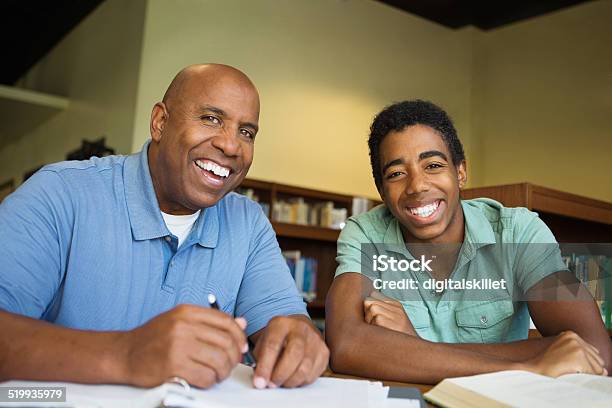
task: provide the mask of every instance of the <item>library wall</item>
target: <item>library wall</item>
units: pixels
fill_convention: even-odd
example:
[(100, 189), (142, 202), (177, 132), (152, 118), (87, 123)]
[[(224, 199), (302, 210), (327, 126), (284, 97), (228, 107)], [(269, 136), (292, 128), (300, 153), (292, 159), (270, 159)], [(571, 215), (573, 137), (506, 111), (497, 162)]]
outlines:
[(493, 185), (527, 181), (557, 189), (612, 202), (612, 184), (609, 179), (612, 148), (612, 40), (612, 1), (589, 2), (548, 15), (483, 33), (475, 37), (473, 123), (474, 131), (480, 143), (475, 149), (479, 152), (479, 185)]
[(202, 62), (222, 62), (236, 66), (248, 73), (260, 90), (262, 106), (255, 158), (249, 177), (347, 194), (377, 197), (371, 175), (366, 140), (372, 117), (384, 106), (392, 102), (409, 98), (425, 98), (440, 104), (447, 109), (454, 119), (469, 156), (471, 149), (471, 30), (452, 30), (371, 0), (328, 1), (229, 0), (224, 2), (193, 0), (173, 1), (151, 0), (148, 2), (135, 124), (133, 150), (138, 150), (148, 135), (148, 122), (152, 105), (161, 98), (166, 87), (176, 72), (185, 65)]
[[(26, 135), (1, 135), (15, 140), (0, 151), (0, 182), (13, 178), (18, 185), (21, 181), (24, 173), (43, 164), (64, 160), (67, 153), (80, 147), (82, 139), (94, 140), (106, 135), (106, 144), (119, 153), (130, 153), (132, 146), (132, 135), (144, 15), (146, 0), (129, 1), (107, 0), (97, 8), (44, 57), (19, 81), (18, 86), (70, 98), (70, 106)], [(11, 112), (3, 112), (6, 118), (11, 118)]]

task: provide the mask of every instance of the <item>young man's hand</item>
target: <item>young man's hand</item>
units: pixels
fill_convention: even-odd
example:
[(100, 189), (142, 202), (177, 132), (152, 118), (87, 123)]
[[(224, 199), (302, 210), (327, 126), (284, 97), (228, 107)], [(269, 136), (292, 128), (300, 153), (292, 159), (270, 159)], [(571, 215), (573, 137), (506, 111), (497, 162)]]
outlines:
[(271, 320), (266, 328), (257, 336), (254, 353), (257, 363), (253, 384), (257, 388), (295, 387), (311, 383), (317, 379), (327, 367), (329, 359), (329, 351), (320, 334), (307, 317), (295, 315), (296, 316), (276, 317)]
[(561, 375), (578, 373), (600, 375), (608, 375), (604, 360), (601, 358), (597, 349), (585, 341), (577, 334), (571, 331), (567, 331), (559, 334), (551, 345), (547, 348), (545, 352), (537, 357), (526, 362), (526, 369), (541, 374), (553, 377), (557, 377)]
[(417, 336), (416, 331), (410, 321), (401, 303), (394, 299), (387, 297), (376, 291), (372, 291), (369, 296), (363, 301), (364, 311), (364, 316), (366, 323), (401, 332), (413, 336)]
[(191, 305), (179, 305), (173, 309), (154, 318), (144, 325), (122, 335), (119, 339), (120, 345), (119, 349), (123, 352), (123, 370), (125, 378), (124, 382), (143, 387), (151, 387), (159, 385), (176, 376), (181, 377), (189, 383), (200, 388), (207, 388), (225, 379), (242, 359), (242, 353), (249, 349), (244, 331), (247, 322), (242, 318), (234, 318), (218, 310)]

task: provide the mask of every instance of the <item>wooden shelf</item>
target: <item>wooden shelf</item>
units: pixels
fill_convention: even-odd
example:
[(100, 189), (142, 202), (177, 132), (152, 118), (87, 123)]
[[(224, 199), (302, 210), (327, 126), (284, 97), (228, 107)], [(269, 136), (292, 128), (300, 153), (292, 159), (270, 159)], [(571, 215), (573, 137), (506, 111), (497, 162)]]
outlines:
[(538, 213), (540, 217), (552, 231), (559, 242), (588, 243), (603, 243), (612, 242), (612, 203), (606, 202), (527, 183), (467, 189), (461, 192), (462, 198), (467, 199), (481, 197), (488, 197), (498, 201), (508, 207), (525, 207)]
[(68, 107), (70, 102), (67, 98), (9, 86), (0, 85), (0, 110), (3, 114), (5, 119), (0, 123), (0, 148), (29, 132), (54, 115)]
[(340, 231), (335, 229), (312, 226), (303, 225), (286, 223), (272, 222), (272, 225), (278, 237), (298, 238), (303, 239), (336, 242), (338, 238)]
[(531, 210), (599, 223), (612, 224), (612, 203), (602, 201), (552, 189), (528, 183), (519, 183), (506, 185), (465, 189), (462, 193), (463, 198), (489, 197), (498, 201), (509, 207), (525, 207)]

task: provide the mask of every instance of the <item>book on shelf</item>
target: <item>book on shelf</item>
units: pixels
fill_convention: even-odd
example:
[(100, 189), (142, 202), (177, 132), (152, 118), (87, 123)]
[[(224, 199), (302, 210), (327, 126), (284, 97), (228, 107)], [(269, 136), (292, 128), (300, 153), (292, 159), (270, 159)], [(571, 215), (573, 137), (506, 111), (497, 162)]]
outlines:
[(524, 371), (503, 371), (466, 377), (450, 378), (444, 380), (424, 395), (425, 399), (439, 406), (449, 408), (486, 407), (543, 407), (547, 408), (582, 407), (609, 407), (612, 400), (612, 378), (585, 374), (569, 374), (554, 378)]
[(307, 302), (314, 300), (317, 294), (316, 290), (318, 263), (316, 259), (308, 257), (303, 257), (299, 250), (295, 250), (291, 251), (283, 251), (282, 253), (286, 261), (292, 276), (296, 283), (297, 288)]
[(609, 320), (610, 308), (612, 301), (612, 288), (611, 284), (612, 274), (612, 258), (602, 255), (581, 255), (573, 253), (561, 257), (566, 266), (585, 286), (596, 301), (608, 328), (612, 327)]
[(373, 200), (363, 197), (353, 197), (352, 202), (352, 209), (351, 213), (353, 216), (361, 214), (366, 212), (370, 210), (376, 204)]
[(278, 222), (315, 226), (337, 229), (341, 229), (343, 227), (349, 212), (346, 208), (335, 208), (332, 201), (312, 203), (307, 202), (301, 197), (296, 197), (285, 200), (277, 200), (272, 204), (271, 220)]

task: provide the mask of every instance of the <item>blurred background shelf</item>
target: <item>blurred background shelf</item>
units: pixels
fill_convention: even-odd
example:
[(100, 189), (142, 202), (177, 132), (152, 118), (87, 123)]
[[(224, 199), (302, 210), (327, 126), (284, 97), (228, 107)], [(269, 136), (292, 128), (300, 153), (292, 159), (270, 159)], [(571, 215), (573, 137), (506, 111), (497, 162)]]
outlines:
[(287, 223), (276, 222), (272, 222), (272, 225), (278, 237), (298, 238), (314, 240), (327, 241), (336, 242), (339, 236), (340, 230), (336, 229)]
[(0, 122), (0, 148), (26, 134), (56, 114), (68, 108), (70, 102), (67, 98), (15, 87), (12, 86), (0, 85), (0, 114), (2, 119)]
[[(316, 278), (316, 297), (307, 303), (309, 312), (314, 319), (324, 319), (325, 299), (337, 267), (336, 259), (336, 244), (341, 230), (313, 225), (304, 225), (295, 223), (281, 222), (274, 220), (272, 213), (275, 202), (300, 199), (312, 206), (318, 203), (332, 202), (335, 209), (345, 209), (347, 217), (353, 215), (353, 205), (354, 197), (347, 195), (252, 179), (245, 179), (237, 191), (250, 196), (260, 203), (270, 219), (282, 252), (299, 251), (302, 257), (314, 259), (317, 265)], [(369, 200), (369, 206), (377, 205), (381, 201)]]

